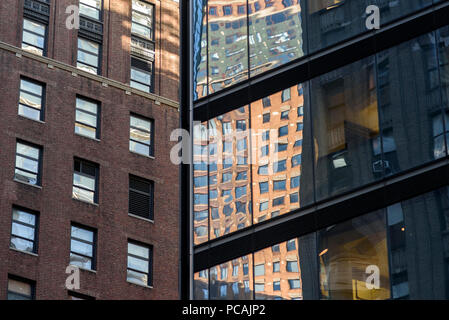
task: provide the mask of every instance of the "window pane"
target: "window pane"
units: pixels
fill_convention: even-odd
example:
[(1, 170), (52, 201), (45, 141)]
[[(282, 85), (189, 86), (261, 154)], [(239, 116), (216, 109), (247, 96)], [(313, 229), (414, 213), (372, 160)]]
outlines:
[(71, 233), (72, 237), (74, 237), (83, 240), (93, 243), (94, 239), (94, 233), (91, 231), (74, 226), (71, 226)]
[(35, 242), (26, 240), (12, 236), (11, 238), (11, 242), (10, 246), (15, 249), (23, 251), (32, 252), (34, 252), (34, 243)]
[(31, 225), (35, 225), (36, 220), (36, 216), (33, 214), (28, 213), (18, 209), (13, 209), (13, 220), (18, 221)]
[(8, 291), (11, 292), (16, 293), (27, 296), (31, 296), (32, 292), (32, 288), (30, 284), (15, 280), (11, 279), (9, 279), (8, 282)]
[(23, 155), (36, 159), (40, 158), (39, 157), (39, 149), (36, 148), (31, 146), (20, 143), (17, 143), (17, 153), (19, 153), (22, 155)]
[(148, 260), (144, 260), (140, 259), (130, 256), (128, 256), (128, 268), (134, 269), (140, 271), (144, 273), (147, 273), (149, 270), (149, 264)]
[(91, 257), (93, 256), (93, 248), (92, 244), (89, 244), (72, 239), (71, 242), (71, 251), (78, 254)]
[(74, 254), (75, 253), (70, 253), (70, 264), (73, 265), (86, 269), (92, 269), (92, 262), (90, 258), (85, 257)]
[(127, 270), (127, 281), (133, 282), (138, 284), (147, 285), (148, 285), (148, 275), (130, 270)]
[(147, 259), (149, 258), (149, 248), (137, 245), (132, 243), (128, 243), (128, 253), (131, 254)]
[(16, 236), (21, 236), (19, 237), (25, 238), (29, 240), (34, 241), (35, 235), (35, 229), (32, 227), (27, 226), (17, 223), (13, 223), (12, 226), (12, 234)]
[(73, 198), (90, 202), (94, 202), (94, 193), (93, 191), (89, 191), (82, 189), (79, 188), (75, 186), (73, 188), (73, 192), (72, 194)]
[(95, 178), (94, 178), (83, 176), (77, 173), (74, 173), (74, 176), (73, 181), (74, 185), (79, 186), (85, 188), (89, 190), (95, 190)]

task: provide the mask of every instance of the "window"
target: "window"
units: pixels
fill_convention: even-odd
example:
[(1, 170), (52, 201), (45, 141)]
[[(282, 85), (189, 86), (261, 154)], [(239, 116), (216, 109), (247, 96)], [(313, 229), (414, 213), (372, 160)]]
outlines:
[(293, 156), (291, 160), (292, 168), (300, 165), (301, 163), (301, 154), (299, 154), (294, 156)]
[(299, 272), (298, 265), (297, 261), (287, 261), (287, 263), (286, 268), (287, 272)]
[(291, 180), (290, 184), (290, 188), (298, 188), (300, 185), (300, 176), (295, 176), (297, 177), (292, 177)]
[(271, 131), (267, 130), (262, 134), (262, 141), (268, 141), (270, 137), (270, 132)]
[(149, 40), (154, 41), (153, 26), (153, 15), (154, 9), (153, 5), (143, 1), (136, 0), (132, 0), (132, 23), (131, 32), (136, 35)]
[(273, 262), (273, 273), (280, 272), (280, 263), (278, 260), (277, 262)]
[(283, 205), (284, 203), (284, 197), (281, 197), (273, 199), (272, 207), (273, 205), (273, 207), (276, 206)]
[(228, 276), (227, 267), (221, 267), (221, 280), (226, 280)]
[(273, 291), (279, 291), (281, 290), (280, 285), (280, 281), (276, 281), (274, 282), (273, 283)]
[(134, 88), (148, 93), (153, 92), (152, 80), (153, 74), (153, 62), (139, 59), (131, 57), (131, 69), (130, 82), (130, 86)]
[(264, 145), (266, 146), (261, 147), (261, 157), (268, 156), (269, 152), (269, 145)]
[(237, 120), (236, 123), (236, 131), (245, 131), (246, 129), (246, 120)]
[(43, 107), (44, 85), (27, 79), (21, 78), (20, 83), (20, 92), (18, 112), (19, 115), (35, 120), (39, 120), (43, 121)]
[(247, 172), (245, 171), (241, 171), (243, 172), (238, 172), (236, 177), (236, 181), (247, 180)]
[(35, 253), (37, 252), (37, 238), (36, 234), (37, 222), (37, 214), (17, 208), (13, 208), (12, 220), (12, 224), (11, 239), (10, 247), (18, 250), (30, 252)]
[(246, 264), (243, 264), (243, 275), (248, 275), (249, 270), (248, 265), (248, 263), (244, 263)]
[(151, 258), (152, 252), (151, 248), (145, 245), (139, 244), (132, 242), (128, 242), (128, 251), (127, 274), (127, 281), (143, 285), (150, 286), (152, 285), (151, 270), (152, 269), (151, 262)]
[(295, 203), (299, 203), (299, 193), (297, 192), (290, 194), (290, 202), (291, 204)]
[(144, 155), (149, 156), (153, 156), (154, 153), (152, 139), (153, 141), (153, 120), (133, 115), (130, 115), (130, 151), (138, 153)]
[(46, 25), (24, 18), (23, 23), (22, 48), (22, 49), (35, 54), (42, 56), (46, 55)]
[(302, 140), (296, 140), (294, 144), (294, 148), (302, 146)]
[(303, 123), (302, 122), (298, 122), (297, 124), (297, 128), (296, 131), (302, 131), (303, 129)]
[(79, 159), (75, 159), (74, 162), (73, 190), (72, 195), (74, 199), (76, 199), (93, 203), (98, 203), (97, 189), (98, 171), (98, 165), (84, 160)]
[(81, 14), (94, 19), (99, 20), (101, 19), (102, 1), (103, 0), (80, 0), (79, 9), (80, 14)]
[(276, 146), (276, 152), (279, 152), (286, 151), (288, 147), (288, 143), (277, 143)]
[(260, 182), (259, 184), (260, 190), (260, 194), (263, 194), (268, 192), (269, 191), (269, 187), (268, 182)]
[(300, 287), (300, 280), (298, 279), (290, 279), (288, 280), (289, 286), (289, 288), (292, 289), (299, 289)]
[(100, 50), (101, 44), (81, 38), (78, 38), (78, 49), (77, 64), (77, 68), (78, 68), (87, 72), (95, 74), (100, 74), (99, 70), (100, 64)]
[(259, 211), (263, 211), (267, 210), (269, 205), (268, 201), (264, 201), (266, 202), (261, 202), (259, 207)]
[(263, 292), (265, 290), (264, 287), (264, 283), (255, 283), (255, 292)]
[(247, 190), (246, 186), (241, 186), (243, 187), (236, 187), (235, 189), (235, 193), (236, 199), (238, 199), (244, 196), (246, 196), (247, 192)]
[(281, 120), (288, 120), (289, 118), (289, 110), (285, 110), (287, 111), (283, 111), (281, 114)]
[(264, 166), (259, 166), (258, 170), (258, 174), (261, 175), (268, 175), (268, 165), (262, 165)]
[(86, 269), (91, 270), (95, 270), (95, 254), (96, 232), (92, 229), (72, 224), (71, 227), (71, 239), (70, 260), (70, 264)]
[(267, 113), (263, 114), (263, 123), (267, 123), (270, 122), (270, 113)]
[(286, 88), (288, 89), (283, 90), (282, 95), (282, 102), (284, 102), (290, 100), (291, 97), (290, 88)]
[(129, 213), (135, 215), (149, 219), (153, 221), (153, 189), (154, 189), (152, 181), (141, 178), (134, 176), (129, 176)]
[(288, 135), (288, 125), (281, 127), (278, 129), (278, 136), (281, 137), (287, 135)]
[(17, 142), (16, 147), (16, 153), (15, 174), (14, 178), (19, 181), (20, 181), (34, 185), (40, 185), (41, 181), (41, 154), (42, 152), (40, 147), (23, 142)]
[(33, 300), (35, 295), (35, 285), (33, 281), (17, 278), (9, 275), (8, 279), (8, 283), (7, 300)]
[(254, 272), (254, 276), (261, 276), (265, 274), (265, 268), (264, 264), (258, 264), (260, 265), (256, 265), (255, 268)]
[(280, 252), (280, 245), (278, 244), (274, 245), (273, 245), (271, 249), (272, 249), (272, 252)]
[(271, 102), (270, 97), (266, 97), (262, 99), (262, 103), (264, 108), (269, 107), (271, 106)]
[(295, 239), (291, 239), (293, 240), (289, 240), (286, 245), (287, 249), (287, 251), (291, 251), (296, 250), (296, 244)]
[(230, 6), (224, 6), (223, 8), (223, 12), (225, 16), (232, 15), (232, 6), (228, 5)]
[(97, 130), (99, 126), (99, 120), (98, 116), (99, 112), (99, 103), (91, 101), (77, 96), (76, 101), (76, 114), (75, 133), (81, 135), (94, 139), (99, 138), (99, 130)]
[(278, 181), (274, 181), (273, 186), (273, 190), (277, 191), (280, 190), (286, 190), (286, 180), (280, 180)]
[(68, 294), (70, 300), (95, 300), (95, 297), (90, 296), (82, 294), (77, 292), (69, 291)]
[(227, 182), (232, 180), (232, 173), (223, 173), (222, 176), (222, 183)]
[(286, 170), (286, 160), (280, 160), (282, 161), (275, 162), (273, 165), (273, 172), (276, 173), (281, 172)]

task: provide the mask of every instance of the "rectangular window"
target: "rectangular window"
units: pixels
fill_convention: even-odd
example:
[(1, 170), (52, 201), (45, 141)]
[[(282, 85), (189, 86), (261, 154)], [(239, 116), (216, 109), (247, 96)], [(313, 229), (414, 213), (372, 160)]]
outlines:
[(96, 232), (95, 230), (77, 225), (71, 224), (71, 239), (70, 260), (70, 264), (86, 269), (91, 270), (95, 270), (95, 254)]
[(153, 27), (153, 23), (154, 7), (152, 4), (142, 1), (136, 0), (132, 0), (132, 21), (131, 32), (136, 35), (148, 40), (154, 41)]
[(98, 20), (101, 20), (102, 4), (102, 0), (80, 0), (79, 9), (80, 14), (84, 15), (91, 18)]
[(296, 188), (298, 188), (300, 184), (300, 176), (295, 176), (297, 177), (293, 177), (291, 178), (290, 187), (291, 189)]
[(145, 245), (139, 244), (132, 242), (128, 242), (128, 250), (127, 273), (127, 281), (143, 285), (150, 286), (152, 285), (151, 268), (152, 268), (151, 263), (152, 251), (150, 247)]
[(286, 245), (287, 251), (291, 251), (296, 250), (296, 244), (295, 239), (292, 239), (288, 241)]
[(154, 189), (152, 181), (141, 178), (134, 176), (129, 176), (129, 213), (135, 215), (143, 217), (148, 219), (153, 220), (153, 189)]
[(76, 114), (75, 133), (94, 139), (99, 139), (99, 116), (99, 103), (85, 99), (86, 98), (76, 97)]
[(299, 203), (299, 193), (297, 192), (290, 194), (290, 202), (291, 204), (295, 203)]
[(153, 147), (153, 127), (154, 123), (153, 120), (134, 115), (130, 115), (130, 151), (138, 153), (144, 155), (149, 156), (153, 156), (154, 152)]
[(24, 18), (23, 21), (22, 49), (35, 54), (42, 56), (46, 55), (46, 25)]
[(275, 149), (277, 153), (278, 152), (286, 151), (288, 147), (288, 143), (278, 143), (275, 145), (276, 147)]
[(261, 147), (261, 157), (268, 156), (269, 152), (269, 145), (264, 145), (266, 146)]
[(281, 127), (278, 129), (278, 136), (281, 137), (287, 135), (288, 135), (288, 125)]
[(273, 291), (279, 291), (281, 290), (280, 285), (280, 281), (276, 281), (274, 282), (273, 283)]
[(100, 74), (100, 52), (101, 44), (82, 38), (78, 38), (78, 43), (77, 64), (77, 68), (95, 74)]
[(286, 268), (287, 272), (299, 272), (298, 265), (297, 261), (287, 261), (287, 263)]
[(288, 120), (289, 118), (289, 110), (285, 110), (287, 111), (283, 111), (281, 114), (281, 120)]
[(37, 146), (23, 142), (17, 142), (16, 147), (16, 153), (15, 174), (14, 178), (19, 181), (35, 185), (41, 185), (41, 148)]
[(284, 203), (284, 197), (281, 197), (273, 199), (272, 204), (273, 207), (281, 205), (285, 204)]
[(73, 190), (72, 197), (76, 199), (93, 203), (98, 203), (97, 187), (98, 181), (98, 174), (99, 168), (97, 164), (83, 160), (79, 159), (75, 159), (74, 162)]
[(153, 76), (153, 62), (139, 59), (131, 57), (131, 69), (130, 82), (130, 86), (136, 89), (149, 93), (153, 92), (152, 80)]
[(260, 190), (260, 194), (263, 194), (268, 192), (269, 191), (269, 187), (268, 182), (260, 182), (259, 184)]
[(300, 280), (298, 279), (290, 279), (288, 280), (289, 286), (289, 288), (292, 289), (299, 289), (300, 287)]
[(270, 122), (270, 113), (267, 113), (263, 114), (263, 123), (267, 123)]
[(236, 181), (247, 180), (247, 172), (245, 171), (244, 171), (237, 173), (236, 180)]
[(268, 175), (268, 165), (262, 165), (264, 166), (259, 166), (258, 170), (258, 174), (261, 175)]
[(296, 154), (298, 155), (293, 156), (291, 160), (292, 168), (297, 166), (301, 165), (301, 154)]
[(43, 84), (33, 81), (27, 79), (21, 78), (20, 81), (20, 92), (18, 112), (19, 115), (35, 120), (43, 121), (44, 88)]
[(259, 211), (263, 211), (267, 210), (269, 206), (269, 202), (267, 201), (263, 202), (261, 202), (259, 207)]
[(267, 130), (262, 134), (262, 141), (268, 141), (270, 136), (270, 132), (271, 131)]
[(29, 280), (21, 279), (12, 276), (8, 276), (8, 281), (7, 300), (34, 300), (35, 292), (35, 283)]
[(273, 165), (273, 172), (276, 173), (284, 171), (286, 171), (286, 160), (280, 160), (282, 161), (275, 162)]
[(281, 272), (280, 271), (280, 263), (278, 260), (277, 262), (273, 262), (273, 273)]
[(273, 190), (277, 191), (280, 190), (286, 190), (286, 180), (281, 180), (277, 181), (274, 181), (273, 184)]
[(260, 265), (256, 265), (254, 271), (254, 276), (261, 276), (265, 274), (265, 265), (263, 264), (258, 264)]
[(36, 230), (37, 226), (37, 215), (27, 210), (27, 211), (17, 208), (13, 208), (12, 223), (11, 240), (10, 247), (18, 250), (30, 252), (35, 253), (37, 252), (37, 234)]

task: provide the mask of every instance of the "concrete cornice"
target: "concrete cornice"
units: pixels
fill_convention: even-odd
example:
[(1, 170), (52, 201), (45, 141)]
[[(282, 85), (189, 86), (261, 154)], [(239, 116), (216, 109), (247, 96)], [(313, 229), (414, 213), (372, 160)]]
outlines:
[(79, 69), (75, 67), (50, 58), (36, 55), (22, 49), (0, 41), (0, 49), (13, 53), (20, 58), (24, 57), (45, 64), (51, 68), (55, 68), (69, 72), (73, 75), (87, 78), (98, 82), (105, 86), (108, 86), (123, 90), (125, 94), (129, 95), (134, 94), (152, 100), (155, 104), (160, 105), (162, 104), (179, 110), (179, 103), (173, 100), (160, 96), (135, 89), (128, 85), (108, 78), (90, 73)]

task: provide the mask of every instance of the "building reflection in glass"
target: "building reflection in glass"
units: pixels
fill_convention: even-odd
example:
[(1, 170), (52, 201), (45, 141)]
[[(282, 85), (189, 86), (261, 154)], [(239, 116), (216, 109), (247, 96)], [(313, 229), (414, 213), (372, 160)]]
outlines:
[(209, 271), (207, 269), (201, 271), (194, 274), (194, 294), (193, 299), (196, 300), (209, 300), (209, 274), (208, 276)]
[(278, 244), (255, 253), (254, 254), (254, 283), (255, 299), (262, 300), (302, 300), (301, 275), (299, 261), (298, 247), (296, 238), (292, 240)]
[(224, 88), (232, 85), (248, 78), (248, 36), (246, 6), (248, 1), (244, 0), (208, 0), (208, 58), (209, 72), (208, 76), (209, 82), (209, 93), (216, 92)]
[(210, 300), (253, 300), (253, 270), (252, 255), (248, 255), (219, 265), (214, 267), (210, 268), (209, 272), (210, 278), (210, 295), (209, 293)]
[[(320, 266), (320, 286), (322, 299), (347, 300), (377, 300), (390, 298), (390, 286), (385, 216), (384, 212), (380, 211), (354, 219), (350, 221), (329, 227), (318, 233), (318, 247)], [(379, 272), (379, 289), (370, 289), (367, 285), (367, 279), (370, 274), (369, 266), (375, 266)]]
[(248, 0), (249, 16), (249, 33), (251, 76), (253, 76), (294, 60), (304, 55), (303, 46), (304, 46), (302, 24), (302, 13), (300, 1), (288, 0), (274, 0), (266, 1)]
[(199, 123), (193, 127), (193, 140), (194, 138), (193, 147), (193, 189), (194, 195), (193, 202), (194, 244), (199, 244), (208, 241), (208, 235), (209, 221), (208, 217), (209, 205), (209, 195), (208, 188), (209, 184), (208, 173), (208, 145), (207, 122), (203, 123)]
[(194, 0), (193, 3), (194, 8), (193, 12), (194, 14), (192, 18), (193, 30), (193, 72), (194, 94), (194, 100), (208, 95), (207, 62), (207, 50), (208, 46), (207, 39), (207, 17), (206, 13), (207, 7), (207, 0)]
[(249, 107), (245, 106), (233, 111), (217, 117), (209, 121), (209, 150), (208, 154), (209, 168), (209, 195), (210, 201), (209, 205), (210, 215), (210, 240), (246, 227), (251, 224), (251, 209), (252, 211), (251, 198), (250, 166), (251, 160), (250, 156), (249, 125)]
[(312, 100), (312, 110), (314, 125), (317, 199), (322, 199), (371, 182), (381, 177), (383, 172), (382, 163), (376, 164), (374, 160), (373, 149), (379, 137), (379, 120), (374, 68), (374, 58), (370, 57), (311, 80)]

